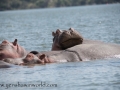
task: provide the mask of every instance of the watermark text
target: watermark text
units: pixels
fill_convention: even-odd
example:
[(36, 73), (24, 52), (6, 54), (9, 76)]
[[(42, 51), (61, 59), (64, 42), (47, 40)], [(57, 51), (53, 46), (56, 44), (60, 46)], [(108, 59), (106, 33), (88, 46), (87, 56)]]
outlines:
[(42, 82), (35, 84), (32, 83), (28, 84), (30, 83), (25, 84), (25, 83), (18, 82), (16, 83), (12, 84), (14, 83), (3, 83), (5, 84), (0, 83), (0, 88), (3, 88), (7, 89), (15, 87), (15, 88), (19, 87), (20, 88), (24, 87), (31, 88), (32, 87), (37, 88), (41, 88), (50, 87), (48, 88), (52, 87), (53, 88), (59, 86), (56, 84), (51, 84), (46, 82)]

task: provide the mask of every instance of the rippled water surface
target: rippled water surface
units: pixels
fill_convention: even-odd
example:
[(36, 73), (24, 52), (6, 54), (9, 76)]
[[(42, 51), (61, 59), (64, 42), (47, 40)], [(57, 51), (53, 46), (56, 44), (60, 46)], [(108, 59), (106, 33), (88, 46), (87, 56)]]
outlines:
[[(74, 7), (62, 8), (40, 9), (27, 10), (9, 11), (1, 11), (0, 14), (0, 42), (3, 40), (8, 39), (6, 40), (12, 41), (16, 38), (18, 39), (19, 43), (20, 44), (25, 48), (30, 51), (32, 50), (43, 51), (51, 50), (52, 38), (52, 37), (51, 33), (57, 29), (67, 29), (71, 27), (72, 27), (80, 32), (83, 36), (85, 38), (100, 40), (107, 42), (115, 43), (120, 44), (120, 4), (107, 4), (105, 5), (98, 5), (86, 6)], [(100, 60), (84, 62), (75, 62), (55, 64), (50, 64), (38, 66), (22, 67), (24, 66), (18, 67), (16, 66), (12, 68), (4, 69), (0, 69), (0, 90), (4, 90), (8, 88), (10, 90), (27, 90), (40, 89), (49, 90), (47, 89), (56, 90), (111, 90), (120, 90), (120, 59), (112, 59), (108, 60)]]

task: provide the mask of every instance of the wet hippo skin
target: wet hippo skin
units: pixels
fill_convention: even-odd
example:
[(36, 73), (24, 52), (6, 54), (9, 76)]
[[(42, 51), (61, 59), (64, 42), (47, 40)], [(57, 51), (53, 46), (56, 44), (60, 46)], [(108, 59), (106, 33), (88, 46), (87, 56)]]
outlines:
[[(14, 63), (11, 58), (11, 60), (6, 60), (4, 61), (11, 62), (14, 64), (21, 64), (25, 65), (30, 64), (42, 64), (51, 63), (68, 62), (85, 61), (100, 59), (116, 58), (120, 58), (120, 45), (116, 44), (107, 43), (100, 41), (93, 40), (83, 39), (81, 35), (78, 35), (78, 32), (75, 34), (76, 32), (76, 31), (72, 29), (67, 30), (69, 31), (63, 30), (63, 31), (57, 30), (56, 31), (53, 36), (54, 36), (53, 41), (52, 47), (52, 51), (41, 51), (43, 52), (32, 51), (28, 54), (27, 55), (22, 61), (19, 60), (15, 62)], [(79, 43), (75, 43), (71, 44), (71, 40), (74, 41), (74, 38), (76, 34), (78, 36), (75, 38), (80, 38), (78, 39), (77, 39)], [(68, 37), (64, 36), (64, 35), (62, 36), (63, 33), (64, 31), (66, 35), (68, 35)], [(64, 42), (66, 43), (61, 45), (61, 42), (64, 43)], [(63, 37), (61, 38), (63, 39), (59, 38), (61, 36)], [(71, 37), (71, 35), (72, 35), (74, 36)], [(64, 48), (65, 46), (66, 48), (66, 49)], [(71, 45), (66, 45), (69, 44)], [(64, 39), (65, 37), (65, 41)], [(67, 40), (67, 44), (66, 42)], [(58, 34), (59, 33), (61, 34)], [(70, 34), (70, 37), (69, 36)]]
[[(27, 63), (30, 62), (37, 64), (53, 63), (65, 62), (69, 62), (84, 61), (94, 60), (101, 59), (117, 58), (120, 58), (120, 45), (107, 43), (102, 43), (102, 46), (99, 42), (99, 44), (94, 43), (96, 44), (83, 44), (77, 45), (73, 47), (66, 49), (67, 50), (53, 51), (39, 52), (39, 54), (35, 55), (31, 53), (27, 54), (29, 55), (29, 57), (25, 56), (27, 57), (23, 60), (26, 61)], [(36, 57), (37, 56), (36, 60), (34, 57)], [(32, 58), (29, 58), (30, 57)]]
[(53, 39), (52, 50), (52, 51), (59, 50), (64, 50), (68, 48), (72, 47), (76, 45), (83, 44), (99, 44), (104, 43), (104, 42), (96, 40), (91, 40), (83, 38), (83, 36), (76, 30), (72, 28), (71, 28), (67, 30), (62, 30), (58, 29), (54, 32), (52, 32)]
[(74, 46), (80, 44), (82, 44), (83, 40), (83, 38), (81, 34), (77, 31), (72, 28), (71, 28), (67, 30), (63, 30), (57, 29), (56, 32), (52, 32), (53, 39), (52, 50), (52, 51), (55, 50), (63, 50)]
[[(10, 64), (8, 64), (8, 63), (17, 64), (22, 63), (20, 58), (22, 58), (26, 56), (28, 52), (21, 46), (17, 43), (17, 39), (15, 39), (14, 42), (10, 42), (6, 40), (2, 41), (2, 43), (0, 45), (0, 67), (4, 67), (4, 68), (8, 66), (9, 68)], [(20, 60), (18, 60), (19, 57)], [(6, 61), (7, 63), (5, 63)]]
[[(101, 41), (93, 40), (84, 39), (79, 32), (78, 32), (72, 28), (68, 29), (70, 30), (61, 30), (59, 29), (52, 33), (53, 37), (52, 51), (40, 52), (36, 54), (33, 52), (32, 52), (26, 56), (25, 60), (24, 58), (25, 63), (27, 63), (31, 62), (32, 64), (36, 63), (41, 64), (49, 63), (66, 62), (67, 62), (84, 61), (100, 59), (111, 58), (115, 57), (116, 58), (120, 58), (120, 45), (116, 44), (106, 43)], [(73, 41), (77, 40), (77, 43), (72, 43), (70, 42), (75, 42)]]

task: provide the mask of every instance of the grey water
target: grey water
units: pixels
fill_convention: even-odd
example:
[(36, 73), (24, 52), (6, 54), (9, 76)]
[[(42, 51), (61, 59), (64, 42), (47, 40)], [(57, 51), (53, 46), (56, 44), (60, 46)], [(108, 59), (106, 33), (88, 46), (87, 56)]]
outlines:
[[(2, 40), (7, 40), (12, 41), (17, 38), (20, 45), (21, 45), (26, 49), (29, 51), (35, 50), (38, 51), (46, 51), (51, 50), (52, 42), (52, 32), (56, 30), (57, 29), (62, 29), (60, 30), (68, 29), (71, 27), (80, 32), (83, 37), (85, 38), (104, 41), (105, 42), (115, 43), (120, 44), (120, 4), (106, 4), (102, 5), (98, 5), (70, 7), (55, 8), (43, 9), (22, 10), (4, 11), (0, 11), (0, 42), (4, 41)], [(112, 58), (114, 59), (104, 60), (100, 60), (81, 62), (58, 63), (56, 64), (49, 64), (37, 66), (17, 66), (10, 68), (4, 69), (0, 69), (0, 90), (34, 90), (32, 89), (39, 90), (37, 89), (46, 90), (101, 90), (120, 90), (120, 59)]]

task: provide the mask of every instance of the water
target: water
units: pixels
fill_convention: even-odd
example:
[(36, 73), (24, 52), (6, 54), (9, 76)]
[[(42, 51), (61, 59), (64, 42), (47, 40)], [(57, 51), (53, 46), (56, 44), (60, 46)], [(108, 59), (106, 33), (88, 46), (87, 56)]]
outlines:
[[(6, 40), (13, 41), (16, 37), (18, 40), (20, 45), (21, 45), (25, 48), (30, 51), (32, 50), (43, 51), (51, 50), (52, 41), (52, 37), (51, 33), (57, 29), (67, 29), (71, 27), (72, 27), (78, 31), (82, 34), (84, 38), (87, 38), (97, 40), (101, 40), (105, 42), (108, 42), (120, 44), (120, 4), (108, 4), (104, 5), (81, 6), (77, 7), (60, 8), (40, 9), (11, 11), (1, 11), (0, 14), (0, 42), (3, 40), (8, 39)], [(31, 90), (36, 89), (36, 90), (40, 89), (47, 90), (51, 89), (52, 90), (108, 90), (120, 90), (120, 60), (118, 59), (112, 59), (108, 60), (100, 60), (84, 62), (72, 62), (68, 63), (50, 64), (38, 66), (25, 67), (25, 66), (9, 68), (7, 69), (0, 69), (0, 89), (2, 90), (6, 90), (7, 88), (11, 90)], [(25, 84), (28, 86), (21, 86)], [(52, 86), (50, 88), (50, 85), (54, 85)], [(34, 86), (30, 86), (30, 84), (32, 85)]]

